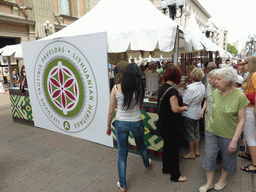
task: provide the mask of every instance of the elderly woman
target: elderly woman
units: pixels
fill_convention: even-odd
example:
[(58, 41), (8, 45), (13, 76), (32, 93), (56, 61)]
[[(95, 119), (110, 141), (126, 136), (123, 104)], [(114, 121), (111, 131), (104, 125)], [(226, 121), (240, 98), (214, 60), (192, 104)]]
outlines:
[(248, 148), (250, 154), (249, 154), (245, 152), (245, 153), (240, 156), (245, 157), (247, 156), (249, 160), (251, 157), (251, 164), (248, 165), (244, 167), (241, 167), (242, 170), (246, 172), (251, 172), (256, 173), (256, 129), (255, 125), (256, 105), (255, 100), (256, 80), (256, 57), (254, 56), (248, 56), (243, 64), (245, 68), (245, 71), (249, 71), (249, 73), (247, 77), (246, 77), (243, 85), (243, 89), (250, 101), (250, 103), (246, 108), (246, 122), (244, 128), (244, 137), (246, 141)]
[(199, 150), (200, 138), (199, 123), (200, 117), (199, 115), (201, 111), (201, 104), (204, 98), (205, 94), (205, 87), (202, 83), (201, 81), (204, 76), (204, 71), (203, 73), (202, 69), (196, 67), (191, 71), (190, 76), (192, 83), (188, 85), (186, 90), (184, 91), (183, 96), (183, 100), (184, 104), (188, 106), (188, 111), (182, 113), (184, 126), (182, 129), (183, 134), (185, 139), (188, 140), (190, 149), (188, 153), (182, 155), (183, 158), (188, 159), (195, 158), (196, 156), (200, 156)]
[(163, 77), (165, 82), (159, 89), (158, 94), (158, 106), (159, 112), (158, 110), (159, 119), (157, 123), (159, 130), (164, 142), (162, 154), (162, 159), (163, 167), (162, 172), (165, 174), (171, 174), (171, 180), (178, 182), (183, 182), (187, 181), (187, 177), (181, 176), (179, 166), (179, 146), (177, 145), (177, 141), (180, 135), (181, 116), (181, 112), (186, 111), (187, 107), (183, 106), (182, 98), (179, 93), (175, 87), (175, 83), (177, 86), (180, 83), (182, 74), (180, 68), (176, 66), (169, 65), (165, 70)]
[(209, 85), (207, 87), (205, 96), (205, 100), (202, 108), (200, 114), (200, 118), (203, 118), (205, 115), (205, 124), (206, 126), (209, 119), (212, 114), (212, 109), (213, 97), (213, 93), (216, 88), (214, 87), (216, 86), (215, 81), (215, 76), (216, 68), (208, 73), (208, 77)]
[[(245, 121), (245, 108), (249, 103), (249, 102), (245, 95), (239, 90), (233, 87), (237, 80), (237, 71), (232, 67), (227, 67), (216, 70), (216, 79), (215, 81), (217, 90), (214, 91), (213, 98), (212, 115), (209, 120), (206, 127), (205, 144), (205, 156), (203, 164), (203, 168), (206, 169), (207, 183), (199, 188), (199, 192), (205, 192), (213, 188), (216, 190), (222, 190), (227, 184), (227, 178), (229, 174), (235, 174), (236, 170), (237, 158), (239, 142), (239, 138), (242, 132)], [(213, 182), (216, 163), (216, 157), (219, 151), (221, 149), (222, 159), (222, 172), (218, 182), (214, 186)]]

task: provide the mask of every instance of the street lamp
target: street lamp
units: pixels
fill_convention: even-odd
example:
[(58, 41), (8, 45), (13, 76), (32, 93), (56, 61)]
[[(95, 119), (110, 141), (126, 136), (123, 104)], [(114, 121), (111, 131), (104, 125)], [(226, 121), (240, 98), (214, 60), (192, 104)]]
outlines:
[(208, 25), (206, 28), (206, 29), (205, 33), (207, 38), (211, 37), (211, 32), (212, 34), (212, 38), (213, 36), (214, 31), (215, 33), (215, 29), (212, 27)]
[[(185, 4), (185, 0), (162, 0), (161, 5), (161, 6), (165, 15), (167, 8), (169, 9), (169, 15), (172, 20), (174, 20), (176, 18), (180, 18), (182, 16), (182, 12), (184, 4)], [(178, 66), (178, 58), (179, 52), (178, 54), (179, 44), (179, 26), (177, 26), (177, 31), (175, 39), (175, 43), (173, 57), (174, 65)], [(178, 7), (179, 9), (180, 7), (180, 17), (176, 16)]]
[(45, 35), (47, 36), (52, 34), (52, 29), (53, 25), (51, 24), (50, 23), (48, 20), (43, 24), (45, 31)]
[(253, 55), (255, 51), (255, 43), (256, 37), (255, 33), (252, 37), (250, 34), (248, 37), (249, 39), (250, 40), (246, 42), (246, 47), (247, 51), (246, 55), (248, 56), (249, 55)]
[(167, 4), (166, 0), (162, 0), (161, 2), (161, 6), (165, 15), (167, 8)]
[[(182, 16), (182, 12), (184, 4), (185, 4), (185, 0), (162, 0), (161, 5), (164, 12), (164, 15), (167, 9), (168, 6), (169, 11), (169, 15), (172, 20), (174, 20), (176, 18), (180, 18)], [(177, 12), (177, 9), (180, 8), (180, 16), (178, 17), (176, 16)]]
[[(208, 38), (212, 37), (212, 41), (214, 41), (213, 37), (214, 39), (214, 34), (216, 31), (214, 27), (209, 25), (205, 26), (207, 27), (202, 27), (201, 30), (203, 34), (204, 32), (207, 38)], [(211, 34), (212, 32), (212, 36)]]

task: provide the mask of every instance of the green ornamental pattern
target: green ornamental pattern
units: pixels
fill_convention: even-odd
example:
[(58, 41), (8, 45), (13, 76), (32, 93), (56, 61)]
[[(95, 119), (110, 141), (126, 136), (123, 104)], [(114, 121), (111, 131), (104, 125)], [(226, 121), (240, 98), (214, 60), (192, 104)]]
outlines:
[[(161, 136), (155, 135), (156, 128), (155, 125), (156, 120), (157, 122), (158, 117), (159, 116), (155, 113), (146, 112), (145, 110), (141, 110), (143, 123), (144, 123), (144, 128), (145, 132), (144, 139), (147, 149), (148, 148), (151, 158), (155, 159), (156, 160), (160, 160), (159, 156), (157, 154), (153, 154), (153, 152), (162, 152), (163, 144), (163, 140)], [(136, 146), (135, 140), (132, 134), (130, 132), (129, 136), (128, 143), (130, 146)], [(113, 132), (113, 136), (114, 144), (116, 141), (116, 137), (114, 128), (112, 125)], [(129, 152), (137, 154), (139, 154), (139, 152), (134, 150), (129, 150)], [(113, 122), (115, 121), (115, 117), (116, 113), (114, 115)]]
[(12, 111), (12, 115), (14, 119), (24, 119), (30, 122), (33, 122), (33, 117), (32, 110), (30, 102), (30, 100), (29, 96), (25, 96), (10, 94), (10, 98)]
[[(145, 135), (144, 137), (145, 143), (149, 151), (150, 157), (156, 160), (160, 160), (160, 158), (157, 153), (159, 152), (162, 153), (163, 141), (161, 137), (156, 135), (156, 131), (155, 122), (157, 121), (158, 117), (157, 113), (154, 113), (148, 112), (142, 109), (141, 111), (142, 117), (144, 124)], [(12, 112), (13, 119), (17, 122), (33, 125), (33, 118), (31, 106), (29, 96), (23, 96), (18, 92), (13, 92), (15, 93), (10, 93), (10, 98), (11, 102)], [(139, 154), (139, 152), (135, 150), (132, 150), (131, 147), (136, 146), (134, 138), (132, 134), (130, 132), (128, 143), (129, 141), (130, 148), (129, 152), (137, 154)], [(112, 125), (113, 133), (113, 137), (114, 143), (116, 142), (116, 138), (115, 131), (114, 127)], [(114, 115), (113, 122), (115, 121), (115, 117), (116, 113)]]

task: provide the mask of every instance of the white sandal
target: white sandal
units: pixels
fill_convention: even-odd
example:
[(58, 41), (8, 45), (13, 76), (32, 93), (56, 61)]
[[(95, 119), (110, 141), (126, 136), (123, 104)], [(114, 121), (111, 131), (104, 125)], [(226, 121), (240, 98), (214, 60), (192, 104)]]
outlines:
[(118, 180), (117, 185), (121, 192), (126, 192), (126, 187), (125, 189), (121, 188), (120, 183)]
[(152, 163), (151, 159), (149, 159), (149, 167), (147, 168), (146, 169), (147, 172), (150, 172), (151, 171)]
[(206, 186), (202, 186), (199, 188), (199, 192), (208, 192), (206, 191), (210, 190), (214, 188), (214, 184), (211, 184), (213, 185), (208, 188), (204, 187)]

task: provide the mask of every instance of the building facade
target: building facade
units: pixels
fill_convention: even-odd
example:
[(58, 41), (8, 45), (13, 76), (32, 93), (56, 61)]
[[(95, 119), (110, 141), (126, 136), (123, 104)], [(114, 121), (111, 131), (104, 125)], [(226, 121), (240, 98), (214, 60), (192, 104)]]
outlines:
[(217, 45), (218, 45), (224, 49), (225, 50), (227, 50), (227, 44), (228, 34), (228, 30), (224, 28), (220, 27), (219, 28), (218, 32), (217, 30), (218, 36), (218, 41)]
[(94, 0), (0, 0), (0, 48), (1, 48), (7, 45), (18, 44), (22, 42), (31, 41), (42, 38), (53, 33), (58, 31), (80, 18), (90, 10), (96, 5), (98, 1)]
[[(26, 41), (30, 41), (44, 37), (60, 30), (78, 19), (91, 10), (100, 0), (0, 0), (0, 24), (1, 28), (0, 33), (0, 37), (1, 41), (0, 48), (6, 45), (20, 43)], [(186, 0), (181, 18), (176, 18), (174, 21), (186, 28), (187, 23), (192, 12), (193, 12), (200, 28), (207, 28), (208, 22), (210, 15), (197, 0)], [(226, 49), (227, 30), (221, 29), (215, 36), (214, 41)], [(161, 0), (152, 0), (150, 1), (162, 12), (161, 4)], [(177, 16), (180, 16), (180, 9), (178, 9)], [(166, 14), (167, 16), (169, 14), (167, 9)]]
[[(211, 16), (210, 15), (197, 0), (186, 0), (185, 4), (183, 8), (183, 13), (181, 17), (182, 18), (177, 18), (174, 21), (184, 27), (186, 27), (186, 25), (192, 12), (193, 12), (197, 21), (199, 26), (202, 27), (206, 27), (208, 20)], [(161, 11), (162, 11), (161, 5), (161, 1), (163, 0), (151, 0), (152, 3)], [(180, 16), (180, 9), (178, 9), (177, 14), (178, 17)], [(168, 9), (166, 12), (166, 15), (169, 15)]]
[(32, 5), (30, 0), (2, 0), (4, 1), (0, 1), (0, 48), (4, 47), (5, 45), (9, 45), (21, 43), (21, 42), (26, 41), (34, 40), (35, 38), (35, 27), (36, 23), (34, 19), (34, 12), (30, 11), (32, 10)]
[[(42, 38), (58, 31), (75, 21), (81, 17), (94, 7), (98, 1), (86, 0), (0, 0), (0, 48), (10, 45), (19, 44), (23, 42), (33, 41)], [(0, 81), (4, 77), (9, 74), (6, 60), (3, 57), (0, 61)], [(19, 71), (23, 64), (23, 60), (17, 60), (13, 57), (11, 57), (12, 71), (15, 67)]]
[[(6, 45), (16, 44), (27, 41), (31, 41), (42, 38), (58, 31), (75, 21), (91, 10), (100, 0), (0, 0), (0, 49)], [(186, 28), (186, 26), (191, 14), (193, 11), (199, 26), (203, 29), (207, 26), (210, 15), (197, 0), (186, 0), (181, 18), (176, 18), (175, 21), (176, 22)], [(221, 29), (214, 37), (215, 42), (226, 50), (227, 30)], [(161, 0), (151, 0), (151, 1), (162, 13)], [(181, 14), (178, 8), (177, 17)], [(166, 14), (167, 16), (169, 14), (167, 9)]]

